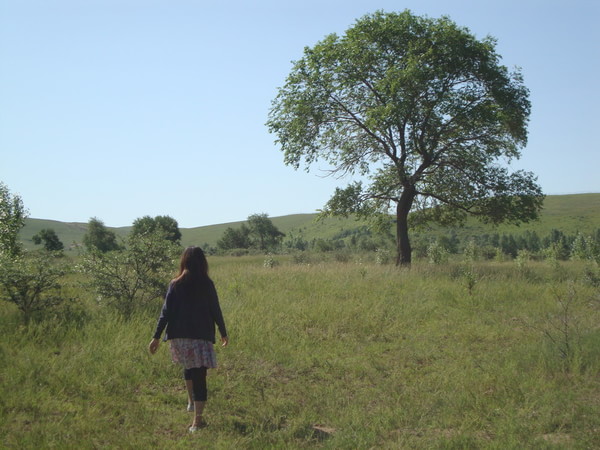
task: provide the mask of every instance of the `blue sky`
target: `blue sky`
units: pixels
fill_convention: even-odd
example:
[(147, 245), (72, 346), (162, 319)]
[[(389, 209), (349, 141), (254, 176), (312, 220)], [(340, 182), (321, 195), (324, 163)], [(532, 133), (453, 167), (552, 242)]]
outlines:
[(110, 226), (128, 226), (139, 216), (171, 215), (184, 228), (242, 220), (252, 213), (266, 213), (272, 216), (313, 212), (323, 206), (337, 186), (344, 186), (347, 181), (324, 177), (318, 163), (307, 173), (284, 165), (282, 155), (265, 126), (270, 103), (305, 46), (311, 46), (331, 32), (342, 34), (357, 18), (377, 10), (398, 11), (408, 8), (416, 14), (434, 17), (446, 15), (481, 38), (489, 34), (498, 39), (497, 49), (507, 67), (521, 67), (533, 106), (527, 146), (513, 168), (535, 172), (546, 194), (600, 192), (600, 152), (597, 136), (599, 131), (600, 3), (596, 0), (506, 0), (500, 1), (432, 0), (380, 1), (376, 0), (232, 1), (217, 2), (181, 0), (0, 0), (0, 180), (22, 197), (31, 217), (83, 223), (96, 216)]

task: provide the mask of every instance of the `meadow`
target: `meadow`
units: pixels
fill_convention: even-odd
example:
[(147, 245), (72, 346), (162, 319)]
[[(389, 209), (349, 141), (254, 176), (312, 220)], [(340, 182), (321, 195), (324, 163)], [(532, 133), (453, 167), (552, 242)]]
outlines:
[(209, 398), (205, 415), (210, 426), (193, 435), (186, 432), (192, 415), (186, 412), (186, 396), (180, 368), (172, 363), (165, 342), (154, 357), (146, 351), (162, 302), (126, 321), (97, 302), (92, 293), (81, 288), (78, 276), (70, 275), (68, 293), (74, 300), (57, 313), (25, 325), (13, 305), (0, 303), (0, 446), (7, 448), (417, 448), (479, 448), (502, 449), (541, 448), (600, 448), (600, 291), (597, 281), (588, 279), (584, 262), (478, 262), (467, 268), (460, 260), (437, 266), (418, 261), (408, 270), (356, 258), (344, 263), (317, 257), (298, 265), (290, 256), (276, 256), (265, 266), (264, 256), (210, 257), (211, 273), (218, 289), (230, 337), (230, 346), (218, 349), (219, 368), (208, 372)]

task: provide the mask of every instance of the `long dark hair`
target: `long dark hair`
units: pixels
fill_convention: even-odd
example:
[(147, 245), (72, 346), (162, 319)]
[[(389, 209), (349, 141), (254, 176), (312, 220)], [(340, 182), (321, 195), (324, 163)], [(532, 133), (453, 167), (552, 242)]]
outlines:
[(195, 289), (205, 284), (206, 281), (210, 280), (208, 273), (208, 263), (205, 255), (203, 251), (200, 247), (190, 246), (185, 249), (181, 257), (180, 263), (179, 274), (172, 281), (175, 287), (180, 286), (188, 286)]

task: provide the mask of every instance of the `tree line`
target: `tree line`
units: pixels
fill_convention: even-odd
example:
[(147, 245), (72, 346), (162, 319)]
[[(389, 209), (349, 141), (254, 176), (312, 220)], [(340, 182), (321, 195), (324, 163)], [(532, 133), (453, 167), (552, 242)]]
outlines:
[[(413, 252), (417, 258), (428, 258), (433, 251), (442, 252), (448, 255), (456, 255), (475, 251), (479, 260), (516, 258), (520, 252), (528, 252), (529, 256), (536, 259), (553, 258), (558, 260), (581, 259), (591, 259), (600, 252), (600, 227), (593, 232), (589, 233), (578, 232), (569, 234), (557, 229), (553, 229), (543, 236), (534, 231), (526, 231), (520, 234), (506, 233), (485, 233), (474, 235), (460, 235), (454, 231), (445, 234), (421, 233), (414, 233), (412, 240)], [(374, 228), (363, 225), (339, 231), (330, 238), (317, 237), (308, 239), (304, 237), (302, 232), (293, 230), (273, 241), (269, 247), (265, 249), (253, 244), (251, 239), (232, 238), (232, 236), (246, 236), (251, 228), (243, 223), (238, 229), (228, 228), (218, 242), (216, 248), (207, 247), (209, 252), (224, 254), (240, 254), (239, 250), (267, 250), (272, 253), (307, 252), (352, 252), (357, 253), (385, 251), (391, 253), (395, 250), (395, 240), (392, 232)]]

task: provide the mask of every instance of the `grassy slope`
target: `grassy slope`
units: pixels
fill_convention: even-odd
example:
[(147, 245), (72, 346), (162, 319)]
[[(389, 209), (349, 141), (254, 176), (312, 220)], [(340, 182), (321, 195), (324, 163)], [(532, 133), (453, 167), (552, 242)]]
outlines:
[[(36, 248), (31, 238), (42, 229), (53, 229), (67, 250), (76, 244), (81, 244), (85, 233), (87, 229), (87, 223), (72, 223), (49, 220), (41, 219), (28, 218), (25, 225), (20, 233), (20, 237), (26, 248)], [(118, 237), (125, 237), (131, 227), (123, 227), (119, 228), (109, 228), (116, 233)]]
[[(480, 280), (470, 296), (455, 266), (443, 267), (416, 264), (411, 271), (398, 271), (388, 266), (324, 263), (292, 265), (283, 258), (276, 269), (263, 268), (262, 257), (210, 258), (212, 275), (218, 288), (231, 339), (229, 348), (218, 349), (219, 369), (209, 371), (209, 400), (205, 414), (210, 426), (193, 436), (185, 431), (191, 415), (185, 412), (186, 396), (179, 367), (172, 364), (165, 344), (153, 358), (145, 351), (161, 304), (157, 299), (156, 311), (125, 322), (94, 306), (87, 289), (79, 294), (91, 316), (88, 321), (56, 323), (65, 316), (24, 327), (11, 305), (0, 303), (0, 447), (8, 448), (330, 448), (340, 449), (371, 448), (600, 448), (600, 333), (596, 290), (577, 281), (573, 286), (567, 279), (578, 279), (582, 266), (572, 261), (556, 271), (541, 263), (533, 263), (527, 272), (518, 272), (514, 263), (486, 263), (475, 266)], [(561, 359), (557, 347), (543, 335), (545, 330), (562, 340), (554, 327), (561, 324), (556, 294), (564, 297), (572, 285), (576, 293), (569, 315), (577, 330), (572, 339), (577, 353), (570, 364)]]
[(557, 229), (569, 234), (574, 234), (578, 232), (591, 233), (600, 227), (600, 193), (578, 194), (546, 197), (542, 213), (539, 221), (518, 226), (512, 225), (501, 225), (494, 227), (483, 225), (474, 220), (469, 220), (463, 230), (458, 230), (459, 232), (472, 234), (493, 232), (518, 234), (527, 230), (536, 231), (540, 236), (544, 236), (553, 229)]
[[(487, 233), (509, 233), (518, 234), (528, 230), (534, 230), (541, 236), (546, 235), (553, 227), (571, 235), (579, 231), (590, 233), (600, 226), (600, 193), (592, 194), (547, 196), (540, 221), (534, 223), (517, 226), (502, 225), (497, 227), (486, 226), (470, 219), (464, 228), (456, 230), (459, 236)], [(271, 218), (274, 224), (284, 233), (302, 234), (304, 239), (309, 240), (316, 238), (330, 238), (343, 229), (354, 229), (362, 224), (352, 219), (344, 219), (330, 218), (316, 223), (316, 214), (299, 214)], [(30, 238), (43, 228), (53, 228), (61, 240), (67, 247), (74, 242), (80, 243), (85, 232), (86, 224), (76, 223), (67, 223), (37, 219), (28, 219), (21, 233), (22, 240), (28, 248), (34, 247)], [(244, 222), (233, 222), (224, 224), (182, 229), (182, 244), (187, 245), (202, 245), (206, 243), (214, 246), (227, 227), (238, 227)], [(126, 235), (130, 227), (113, 228), (120, 237)], [(448, 232), (434, 227), (433, 232)]]
[[(323, 220), (316, 220), (317, 214), (297, 214), (271, 218), (272, 222), (279, 230), (287, 235), (291, 233), (295, 235), (302, 235), (303, 239), (310, 240), (320, 238), (328, 239), (332, 237), (341, 230), (345, 228), (355, 228), (363, 222), (358, 222), (352, 219), (334, 218), (327, 218)], [(207, 243), (214, 246), (227, 227), (237, 228), (244, 222), (236, 222), (225, 224), (208, 226), (188, 229), (182, 229), (182, 243), (185, 245), (200, 245)]]

